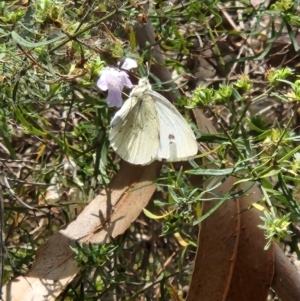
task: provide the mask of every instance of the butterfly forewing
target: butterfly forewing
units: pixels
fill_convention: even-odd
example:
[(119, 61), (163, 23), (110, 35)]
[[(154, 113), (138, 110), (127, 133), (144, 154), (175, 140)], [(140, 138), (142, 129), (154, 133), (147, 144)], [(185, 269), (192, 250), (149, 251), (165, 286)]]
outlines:
[(151, 98), (154, 100), (156, 109), (158, 116), (160, 127), (159, 126), (160, 142), (159, 147), (157, 155), (157, 160), (176, 161), (180, 161), (190, 159), (194, 157), (197, 153), (198, 149), (197, 141), (193, 132), (186, 121), (174, 106), (164, 97), (158, 93), (154, 91), (150, 91)]

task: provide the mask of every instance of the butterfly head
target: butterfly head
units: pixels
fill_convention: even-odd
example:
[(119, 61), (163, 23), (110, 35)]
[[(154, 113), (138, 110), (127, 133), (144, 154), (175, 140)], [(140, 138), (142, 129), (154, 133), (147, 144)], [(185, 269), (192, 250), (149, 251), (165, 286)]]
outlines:
[(152, 89), (148, 79), (147, 77), (144, 77), (140, 79), (139, 82), (139, 86), (141, 89), (150, 90)]
[(152, 90), (151, 84), (149, 82), (148, 78), (144, 77), (139, 80), (138, 86), (136, 86), (133, 90), (131, 95), (135, 96), (139, 96), (146, 92), (150, 90)]

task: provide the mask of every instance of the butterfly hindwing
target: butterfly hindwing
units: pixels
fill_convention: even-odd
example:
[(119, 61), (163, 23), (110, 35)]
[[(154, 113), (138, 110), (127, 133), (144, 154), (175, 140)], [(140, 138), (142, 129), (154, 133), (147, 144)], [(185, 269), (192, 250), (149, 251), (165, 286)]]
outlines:
[(144, 95), (132, 96), (127, 99), (122, 107), (113, 118), (111, 122), (111, 129), (109, 135), (110, 142), (114, 150), (119, 154), (121, 158), (130, 163), (144, 165), (149, 164), (155, 160), (158, 147), (159, 149), (159, 121), (153, 100), (146, 94)]

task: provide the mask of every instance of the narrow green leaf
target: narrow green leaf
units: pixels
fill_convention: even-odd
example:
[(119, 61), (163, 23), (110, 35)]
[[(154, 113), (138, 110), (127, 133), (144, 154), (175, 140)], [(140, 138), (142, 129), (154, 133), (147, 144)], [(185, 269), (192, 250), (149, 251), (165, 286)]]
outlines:
[(243, 141), (246, 151), (247, 158), (249, 158), (253, 156), (251, 143), (250, 142), (248, 132), (243, 125), (242, 123), (240, 126), (240, 128), (242, 133)]
[(167, 214), (160, 215), (156, 215), (147, 210), (148, 209), (143, 208), (143, 211), (145, 215), (151, 219), (157, 220), (159, 219), (163, 219), (172, 213), (174, 210), (171, 211), (166, 213)]
[(130, 39), (130, 43), (131, 51), (136, 51), (137, 46), (136, 45), (136, 40), (135, 33), (133, 29), (132, 30), (131, 28), (129, 37)]
[(238, 91), (234, 88), (233, 91), (233, 96), (234, 98), (237, 102), (242, 100), (243, 98)]
[(20, 36), (14, 31), (12, 31), (11, 34), (13, 40), (18, 44), (25, 47), (30, 48), (34, 48), (44, 46), (53, 43), (62, 39), (63, 37), (64, 36), (60, 36), (53, 39), (40, 42), (35, 43), (28, 41), (24, 39)]
[(273, 184), (268, 179), (262, 178), (260, 182), (261, 185), (267, 190), (269, 190), (273, 188)]
[(226, 194), (214, 207), (205, 214), (199, 218), (195, 221), (193, 223), (194, 226), (198, 224), (208, 217), (220, 207), (225, 201), (229, 199), (228, 195)]
[(279, 173), (278, 176), (279, 183), (283, 193), (286, 198), (286, 199), (289, 204), (289, 205), (297, 215), (299, 219), (300, 215), (300, 206), (298, 202), (295, 199), (290, 190), (287, 186), (281, 173)]
[(247, 182), (252, 181), (253, 181), (253, 178), (245, 178), (241, 179), (236, 182), (235, 181), (235, 185), (236, 185)]
[(263, 132), (263, 133), (256, 137), (256, 138), (258, 141), (261, 140), (265, 139), (267, 137), (271, 134), (271, 130), (267, 130)]
[(284, 22), (283, 22), (285, 25), (287, 29), (289, 36), (294, 47), (294, 49), (297, 53), (298, 52), (300, 48), (299, 47), (298, 43), (294, 34), (291, 26), (290, 25), (289, 20), (286, 20), (286, 18), (283, 18)]
[(245, 57), (247, 56), (237, 59), (233, 60), (232, 63), (235, 62), (241, 62), (255, 60), (260, 60), (264, 59), (269, 52), (272, 48), (273, 47), (273, 43), (282, 35), (282, 30), (285, 24), (283, 21), (279, 29), (275, 28), (274, 23), (273, 21), (273, 23), (271, 36), (272, 37), (268, 39), (268, 42), (266, 46), (262, 52), (258, 54), (251, 57)]
[(245, 118), (246, 123), (249, 125), (250, 129), (254, 130), (258, 132), (263, 132), (265, 131), (259, 128), (254, 124), (253, 124), (249, 118)]
[(283, 176), (284, 179), (288, 181), (292, 181), (298, 183), (300, 183), (300, 178), (299, 178), (288, 176), (284, 175), (286, 176)]
[(240, 167), (227, 168), (219, 169), (203, 169), (191, 170), (184, 172), (187, 174), (196, 175), (200, 175), (217, 176), (223, 176), (233, 174), (231, 173), (238, 171), (243, 170), (246, 168), (242, 166)]
[(174, 190), (171, 186), (168, 187), (169, 197), (169, 202), (173, 204), (175, 202), (177, 202), (178, 204), (179, 201), (177, 196)]
[(16, 159), (18, 158), (13, 147), (12, 146), (9, 139), (4, 135), (2, 136), (5, 147), (9, 150), (10, 156), (13, 158), (11, 159)]
[(273, 47), (273, 43), (282, 35), (282, 30), (284, 26), (284, 22), (282, 22), (279, 29), (277, 28), (275, 28), (274, 21), (273, 21), (272, 25), (272, 29), (271, 38), (269, 38), (267, 44), (265, 48), (256, 58), (256, 60), (260, 60), (265, 58), (265, 57), (269, 52), (272, 48)]
[(32, 133), (38, 136), (45, 136), (46, 134), (46, 133), (36, 128), (25, 119), (21, 112), (17, 107), (14, 111), (17, 117), (24, 127), (25, 127)]
[(242, 189), (237, 192), (229, 191), (214, 207), (205, 214), (199, 218), (195, 221), (194, 221), (193, 225), (197, 225), (198, 224), (208, 217), (214, 212), (227, 200), (239, 197), (246, 194), (245, 193), (256, 183), (253, 181), (247, 186), (243, 187), (243, 189)]
[(297, 147), (293, 149), (288, 153), (284, 156), (278, 160), (278, 163), (281, 163), (285, 161), (286, 160), (287, 160), (300, 150), (300, 145), (297, 146)]
[(273, 169), (269, 171), (264, 174), (261, 174), (257, 177), (261, 178), (265, 178), (274, 176), (278, 174), (281, 170), (282, 169)]

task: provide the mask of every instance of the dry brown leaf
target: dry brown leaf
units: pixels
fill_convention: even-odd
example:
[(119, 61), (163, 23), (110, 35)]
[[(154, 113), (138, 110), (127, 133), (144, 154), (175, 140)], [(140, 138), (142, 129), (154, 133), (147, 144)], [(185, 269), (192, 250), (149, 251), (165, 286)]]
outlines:
[(275, 275), (273, 279), (272, 286), (281, 300), (288, 301), (298, 301), (300, 296), (299, 273), (293, 264), (290, 262), (277, 244), (274, 244), (275, 254)]
[[(222, 297), (228, 293), (235, 264), (239, 238), (240, 216), (235, 214), (239, 211), (238, 202), (234, 200), (232, 201), (227, 201), (215, 212), (208, 218), (201, 223), (201, 228), (199, 236), (197, 253), (190, 288), (188, 294), (187, 301), (204, 300), (208, 301), (227, 300)], [(223, 195), (228, 191), (228, 187), (232, 186), (233, 182), (231, 177), (219, 187), (214, 193)], [(211, 209), (215, 204), (212, 202), (205, 202), (203, 207), (204, 213)]]
[[(256, 226), (263, 223), (259, 217), (262, 213), (254, 208), (240, 214), (241, 221), (240, 224), (240, 236), (235, 264), (231, 284), (230, 290), (227, 296), (228, 300), (237, 301), (246, 301), (250, 300), (263, 301), (267, 300), (268, 292), (271, 285), (275, 270), (274, 261), (274, 256), (273, 243), (267, 251), (263, 250), (266, 242), (263, 231)], [(255, 185), (246, 193), (248, 194), (238, 198), (241, 205), (241, 210), (245, 209), (251, 206), (251, 204), (262, 198), (262, 194), (258, 187)]]
[[(214, 213), (202, 223), (201, 228), (194, 270), (188, 295), (187, 301), (216, 301), (214, 300), (224, 301), (228, 300), (235, 301), (248, 301), (252, 300), (263, 301), (267, 300), (268, 290), (272, 281), (274, 273), (274, 255), (272, 247), (267, 251), (264, 251), (265, 240), (263, 231), (256, 226), (262, 221), (259, 219), (260, 211), (253, 209), (237, 215), (240, 212), (239, 203), (245, 208), (256, 199), (261, 197), (259, 190), (255, 186), (249, 191), (250, 195), (244, 196), (236, 200), (228, 200)], [(223, 194), (227, 192), (232, 186), (234, 178), (230, 178), (215, 192)], [(211, 209), (215, 203), (204, 203), (204, 213)]]
[(161, 164), (157, 162), (145, 167), (134, 166), (124, 162), (120, 170), (113, 179), (107, 190), (93, 200), (76, 219), (66, 229), (61, 231), (53, 236), (43, 245), (37, 251), (35, 263), (26, 275), (18, 277), (14, 280), (3, 287), (3, 298), (7, 301), (38, 301), (42, 300), (46, 301), (54, 300), (79, 271), (77, 263), (74, 259), (74, 255), (70, 248), (77, 241), (97, 243), (108, 242), (110, 238), (122, 234), (138, 216), (142, 210), (147, 204), (156, 188), (153, 182), (158, 176)]
[[(248, 301), (252, 300), (263, 301), (267, 299), (268, 290), (271, 284), (274, 273), (274, 255), (272, 246), (268, 251), (264, 251), (265, 240), (263, 231), (256, 226), (261, 223), (259, 216), (261, 213), (257, 210), (249, 210), (239, 215), (240, 211), (248, 207), (262, 197), (258, 188), (254, 185), (247, 195), (235, 200), (228, 200), (215, 212), (208, 218), (202, 222), (198, 242), (198, 247), (194, 269), (188, 294), (187, 301)], [(200, 110), (194, 110), (194, 112), (198, 127), (201, 132), (206, 132), (215, 133), (215, 130), (210, 122), (208, 121)], [(231, 190), (235, 181), (234, 177), (229, 177), (223, 184), (214, 191), (215, 194), (224, 195)], [(216, 205), (216, 202), (205, 202), (203, 208), (204, 214)]]

